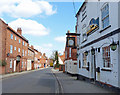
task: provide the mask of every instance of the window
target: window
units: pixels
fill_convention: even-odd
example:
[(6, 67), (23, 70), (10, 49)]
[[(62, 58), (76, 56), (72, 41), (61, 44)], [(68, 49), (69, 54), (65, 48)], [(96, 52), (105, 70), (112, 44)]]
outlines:
[(27, 43), (25, 43), (25, 46), (27, 46)]
[(29, 49), (28, 51), (28, 56), (29, 54)]
[(23, 44), (24, 46), (24, 42), (23, 40)]
[(83, 53), (83, 67), (86, 67), (87, 65), (87, 55), (86, 57), (85, 53)]
[(16, 51), (16, 47), (14, 47), (15, 52)]
[(20, 48), (19, 47), (18, 52), (20, 52)]
[(24, 56), (24, 49), (22, 52), (22, 56)]
[(12, 60), (10, 60), (10, 68), (12, 68)]
[(27, 51), (25, 51), (25, 57), (27, 55)]
[(16, 35), (15, 37), (15, 42), (16, 40)]
[(26, 61), (24, 65), (25, 67), (26, 69)]
[(102, 53), (103, 57), (103, 65), (104, 67), (108, 67), (109, 68), (111, 63), (110, 58), (110, 46), (106, 46), (108, 47), (104, 47), (102, 48), (103, 54)]
[(109, 27), (109, 4), (108, 3), (101, 9), (102, 15), (102, 27), (103, 29), (107, 27), (108, 25)]
[(11, 34), (11, 39), (13, 39), (13, 34)]
[(69, 57), (71, 57), (71, 48), (69, 48)]
[(87, 40), (87, 35), (85, 34), (83, 34), (83, 42)]
[(13, 46), (11, 44), (10, 47), (10, 53), (12, 53)]
[(21, 42), (20, 38), (19, 40), (19, 44)]
[(82, 10), (82, 18), (81, 22), (87, 17), (86, 8), (86, 6), (84, 6)]

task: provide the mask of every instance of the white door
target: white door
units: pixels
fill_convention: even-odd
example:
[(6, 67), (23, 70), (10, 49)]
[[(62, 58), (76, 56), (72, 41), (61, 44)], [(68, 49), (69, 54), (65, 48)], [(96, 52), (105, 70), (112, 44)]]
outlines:
[(14, 73), (16, 70), (16, 60), (14, 60)]

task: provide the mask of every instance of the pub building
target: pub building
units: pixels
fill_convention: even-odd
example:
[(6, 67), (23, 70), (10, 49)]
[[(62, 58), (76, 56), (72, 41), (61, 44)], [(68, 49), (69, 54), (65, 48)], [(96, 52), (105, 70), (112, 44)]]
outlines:
[(98, 2), (89, 2), (89, 0), (85, 0), (85, 1), (80, 8), (77, 14), (76, 13), (77, 23), (77, 33), (81, 34), (80, 35), (78, 38), (78, 45), (77, 49), (78, 55), (77, 64), (78, 62), (77, 70), (78, 68), (78, 79), (92, 81), (101, 85), (105, 85), (109, 87), (111, 87), (120, 88), (120, 43), (119, 45), (120, 37), (120, 2), (105, 2), (102, 0), (95, 0)]

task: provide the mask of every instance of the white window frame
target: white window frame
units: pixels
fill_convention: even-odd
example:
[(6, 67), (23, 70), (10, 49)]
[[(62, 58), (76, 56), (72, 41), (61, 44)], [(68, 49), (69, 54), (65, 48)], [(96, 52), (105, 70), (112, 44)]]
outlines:
[[(102, 57), (103, 61), (103, 67), (106, 68), (111, 68), (111, 59), (110, 50), (110, 46), (105, 46), (107, 47), (103, 47), (102, 49), (102, 53), (103, 59)], [(107, 59), (109, 59), (109, 63), (108, 60)], [(106, 50), (104, 49), (107, 48)], [(108, 51), (108, 49), (109, 49), (109, 50)], [(108, 56), (107, 57), (107, 55), (108, 55)]]
[(12, 59), (10, 59), (10, 68), (12, 68)]
[(18, 48), (18, 52), (20, 52), (20, 48)]
[(11, 32), (11, 39), (13, 39), (13, 34)]
[(23, 44), (24, 46), (24, 42), (23, 40)]
[(16, 51), (16, 47), (14, 47), (15, 52)]
[(10, 52), (12, 55), (13, 51), (13, 47), (14, 46), (10, 45)]
[[(102, 20), (102, 27), (104, 29), (110, 25), (110, 19), (109, 19), (109, 3), (105, 3), (104, 6), (101, 8), (101, 20)], [(107, 8), (106, 6), (108, 5), (108, 14), (103, 17), (103, 11), (104, 11), (104, 15), (107, 11), (104, 9)], [(108, 22), (106, 22), (104, 23), (104, 21), (108, 18)], [(105, 23), (107, 24), (108, 23), (108, 25), (105, 26)], [(104, 24), (103, 23), (104, 23)]]
[(19, 44), (21, 42), (20, 38), (19, 40)]
[(88, 67), (87, 62), (87, 55), (86, 57), (85, 53), (82, 54), (83, 58), (83, 66), (81, 67)]

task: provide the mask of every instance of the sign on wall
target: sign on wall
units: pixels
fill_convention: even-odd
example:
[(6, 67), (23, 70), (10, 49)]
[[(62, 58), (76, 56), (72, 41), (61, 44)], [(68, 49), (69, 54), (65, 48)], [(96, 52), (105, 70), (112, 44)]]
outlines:
[(96, 19), (92, 18), (90, 21), (89, 25), (87, 29), (87, 33), (86, 31), (87, 36), (91, 34), (97, 30), (99, 29), (99, 17)]

